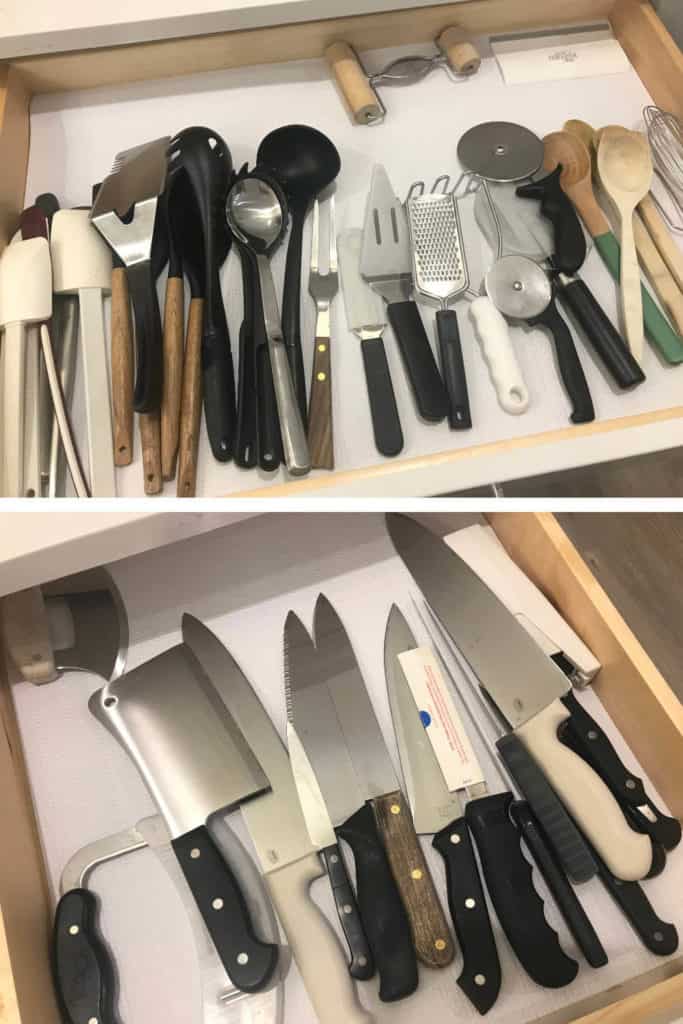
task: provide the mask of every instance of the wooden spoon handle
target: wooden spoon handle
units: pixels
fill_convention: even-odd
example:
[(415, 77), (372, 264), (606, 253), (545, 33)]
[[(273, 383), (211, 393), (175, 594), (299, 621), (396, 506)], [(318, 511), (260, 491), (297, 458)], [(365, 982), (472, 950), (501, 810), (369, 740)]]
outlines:
[(133, 333), (128, 285), (125, 268), (119, 267), (112, 270), (111, 322), (112, 398), (113, 415), (114, 461), (116, 466), (125, 466), (131, 463), (133, 456)]
[(143, 459), (144, 483), (145, 494), (154, 495), (161, 492), (162, 488), (161, 457), (161, 443), (160, 412), (140, 413), (138, 419)]
[(679, 289), (683, 290), (683, 254), (671, 235), (664, 220), (657, 207), (652, 197), (650, 193), (639, 203), (639, 211), (655, 244)]
[(621, 209), (621, 298), (626, 338), (630, 349), (635, 359), (642, 364), (644, 336), (642, 313), (641, 282), (634, 237), (633, 212)]
[(193, 298), (190, 303), (183, 372), (179, 443), (179, 460), (177, 482), (177, 497), (194, 497), (196, 492), (197, 463), (202, 404), (201, 348), (203, 324), (203, 298)]
[(639, 215), (635, 213), (634, 220), (634, 231), (636, 247), (641, 265), (653, 288), (665, 309), (671, 317), (679, 331), (683, 332), (683, 294), (679, 289), (651, 236)]
[(163, 354), (164, 366), (162, 403), (161, 410), (161, 455), (163, 480), (172, 480), (175, 475), (180, 421), (184, 335), (184, 289), (182, 277), (168, 277), (164, 313)]

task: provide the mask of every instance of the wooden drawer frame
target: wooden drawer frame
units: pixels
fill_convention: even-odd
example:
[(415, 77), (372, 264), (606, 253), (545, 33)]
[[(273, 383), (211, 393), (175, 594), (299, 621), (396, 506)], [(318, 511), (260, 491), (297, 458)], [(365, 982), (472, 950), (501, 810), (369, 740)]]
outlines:
[[(471, 2), (397, 11), (85, 51), (25, 58), (0, 63), (0, 252), (14, 228), (24, 201), (30, 134), (29, 108), (32, 96), (43, 93), (154, 79), (247, 65), (322, 56), (327, 43), (343, 37), (361, 50), (435, 38), (443, 27), (456, 22), (473, 35), (610, 17), (613, 28), (632, 64), (657, 104), (683, 116), (683, 55), (647, 0), (533, 0), (471, 0)], [(274, 497), (305, 494), (330, 495), (391, 493), (393, 484), (398, 493), (453, 490), (457, 485), (457, 465), (477, 457), (487, 458), (488, 472), (511, 452), (537, 449), (572, 439), (600, 437), (607, 443), (599, 459), (612, 458), (608, 435), (618, 430), (661, 427), (654, 444), (660, 444), (665, 423), (683, 418), (683, 405), (648, 413), (596, 422), (463, 449), (383, 462), (364, 468), (270, 486), (257, 491), (239, 490), (239, 497)]]
[[(683, 764), (683, 708), (551, 513), (494, 512), (487, 518), (514, 559), (545, 592), (604, 664), (595, 684), (596, 692), (673, 812), (683, 818), (683, 779), (671, 766)], [(0, 668), (0, 819), (3, 823), (2, 855), (0, 861), (0, 1024), (58, 1024), (47, 955), (51, 912), (44, 865), (6, 668)], [(683, 965), (683, 958), (663, 964), (663, 971), (634, 978), (630, 984), (603, 994), (606, 1008), (579, 1019), (584, 1024), (610, 1020), (644, 1024), (657, 1009), (659, 1022), (675, 1018), (666, 1016), (673, 1007), (683, 1009)], [(448, 524), (448, 515), (440, 514), (439, 522)]]

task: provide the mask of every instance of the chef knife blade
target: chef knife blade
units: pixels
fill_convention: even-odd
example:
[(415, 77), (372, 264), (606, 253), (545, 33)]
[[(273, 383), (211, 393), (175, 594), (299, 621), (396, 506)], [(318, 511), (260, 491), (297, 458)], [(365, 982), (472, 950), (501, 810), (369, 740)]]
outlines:
[(549, 781), (615, 877), (628, 881), (646, 877), (652, 864), (652, 850), (649, 838), (632, 830), (612, 793), (590, 766), (560, 742), (557, 730), (571, 715), (560, 699), (572, 688), (558, 667), (548, 659), (523, 627), (467, 565), (435, 535), (410, 518), (391, 513), (385, 518), (394, 546), (426, 598), (504, 718), (543, 769)]
[(304, 749), (337, 836), (343, 838), (351, 848), (356, 866), (359, 912), (380, 976), (380, 1000), (391, 1002), (411, 994), (417, 986), (418, 976), (409, 923), (386, 854), (370, 802), (366, 799), (355, 773), (343, 731), (338, 720), (333, 695), (328, 688), (325, 675), (325, 663), (316, 650), (308, 633), (297, 618), (289, 613), (285, 631), (285, 680), (288, 716)]
[(485, 1014), (496, 1002), (501, 986), (501, 968), (473, 846), (464, 818), (461, 801), (457, 793), (449, 791), (398, 657), (403, 652), (417, 648), (418, 644), (399, 609), (393, 605), (387, 623), (384, 653), (388, 695), (408, 796), (416, 831), (420, 834), (433, 834), (432, 846), (441, 854), (445, 864), (450, 914), (462, 950), (463, 966), (457, 981), (462, 990), (481, 1014)]
[[(452, 962), (455, 950), (412, 820), (410, 810), (401, 790), (346, 630), (330, 602), (321, 594), (317, 599), (314, 617), (315, 640), (320, 657), (320, 678), (324, 681), (348, 750), (351, 762), (364, 798), (371, 799), (377, 822), (413, 933), (413, 939), (418, 958), (429, 967), (444, 967)], [(312, 743), (318, 740), (313, 726)]]
[(268, 983), (277, 965), (278, 948), (257, 939), (238, 883), (214, 843), (206, 824), (209, 816), (268, 789), (268, 779), (196, 657), (186, 645), (179, 644), (106, 685), (92, 696), (88, 705), (97, 719), (111, 732), (134, 762), (168, 827), (174, 851), (196, 903), (230, 979), (244, 992), (258, 991)]
[(325, 873), (308, 834), (286, 750), (266, 711), (240, 668), (222, 643), (199, 619), (185, 613), (182, 622), (183, 638), (201, 664), (224, 702), (230, 709), (242, 733), (269, 780), (272, 790), (243, 804), (242, 814), (251, 836), (277, 912), (288, 938), (305, 985), (321, 1024), (371, 1024), (372, 1017), (360, 1006), (337, 939), (309, 893), (312, 883)]
[(294, 659), (297, 663), (299, 658), (311, 661), (315, 659), (315, 649), (308, 632), (294, 613), (290, 612), (287, 617), (284, 630), (285, 693), (287, 698), (287, 736), (290, 759), (302, 811), (311, 841), (319, 852), (329, 878), (339, 919), (351, 953), (349, 971), (352, 977), (363, 981), (374, 975), (374, 964), (352, 888), (329, 814), (312, 767), (294, 725), (289, 683), (292, 648), (298, 648)]

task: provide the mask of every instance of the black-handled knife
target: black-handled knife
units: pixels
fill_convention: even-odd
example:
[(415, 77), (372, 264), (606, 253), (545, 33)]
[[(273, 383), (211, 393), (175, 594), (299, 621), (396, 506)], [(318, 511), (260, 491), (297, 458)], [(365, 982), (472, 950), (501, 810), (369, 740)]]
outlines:
[(675, 926), (660, 919), (652, 906), (641, 885), (636, 882), (626, 882), (616, 879), (596, 854), (598, 874), (606, 889), (617, 904), (646, 948), (656, 955), (669, 956), (678, 949), (678, 934)]
[(52, 972), (58, 1003), (65, 1024), (80, 1024), (84, 1021), (95, 1020), (104, 1024), (114, 1024), (115, 1018), (114, 994), (115, 990), (115, 970), (112, 957), (98, 930), (98, 902), (94, 894), (83, 888), (73, 888), (62, 896), (57, 906), (52, 937)]

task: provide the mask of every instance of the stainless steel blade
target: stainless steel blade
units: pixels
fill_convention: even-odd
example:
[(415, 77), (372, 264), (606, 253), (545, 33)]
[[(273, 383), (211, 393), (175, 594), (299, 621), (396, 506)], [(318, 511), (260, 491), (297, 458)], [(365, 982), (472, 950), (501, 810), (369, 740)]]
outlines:
[(181, 643), (105, 686), (91, 697), (90, 706), (93, 713), (114, 735), (134, 761), (174, 839), (202, 826), (216, 811), (233, 806), (268, 789), (268, 779), (198, 659), (187, 645)]
[(419, 646), (400, 610), (393, 604), (389, 617), (385, 637), (384, 659), (389, 701), (408, 796), (416, 832), (420, 834), (434, 834), (462, 815), (462, 806), (458, 795), (449, 791), (426, 731), (399, 659), (401, 653), (415, 649)]
[(512, 728), (520, 726), (571, 688), (562, 671), (551, 662), (525, 629), (464, 561), (439, 538), (411, 518), (391, 513), (386, 518), (388, 530), (395, 547), (427, 600)]
[(360, 264), (362, 275), (372, 283), (377, 279), (396, 278), (407, 278), (409, 285), (412, 277), (412, 258), (406, 213), (392, 186), (384, 166), (378, 163), (373, 169), (372, 180), (365, 211)]
[(333, 825), (340, 825), (362, 806), (369, 794), (365, 792), (362, 781), (357, 777), (326, 674), (325, 661), (318, 653), (310, 636), (297, 617), (290, 612), (285, 627), (285, 682), (288, 718), (293, 725), (307, 756)]
[(192, 650), (225, 703), (231, 710), (242, 733), (270, 782), (272, 791), (242, 805), (243, 817), (248, 827), (264, 872), (268, 873), (314, 852), (302, 813), (290, 763), (286, 750), (271, 720), (241, 669), (221, 642), (202, 622), (190, 615), (184, 614), (182, 624), (184, 641)]
[[(144, 848), (148, 845), (147, 839), (140, 832), (140, 824), (88, 844), (76, 852), (65, 865), (60, 880), (60, 896), (77, 888), (85, 888), (89, 876), (95, 868), (102, 864), (137, 850)], [(153, 822), (158, 820), (156, 816), (148, 820)]]
[(316, 603), (314, 622), (315, 641), (319, 657), (319, 678), (325, 680), (355, 773), (365, 796), (372, 798), (396, 791), (400, 787), (354, 653), (346, 631), (331, 603), (321, 593)]

